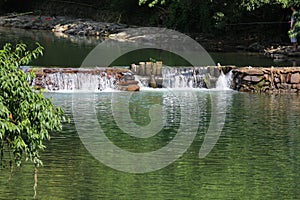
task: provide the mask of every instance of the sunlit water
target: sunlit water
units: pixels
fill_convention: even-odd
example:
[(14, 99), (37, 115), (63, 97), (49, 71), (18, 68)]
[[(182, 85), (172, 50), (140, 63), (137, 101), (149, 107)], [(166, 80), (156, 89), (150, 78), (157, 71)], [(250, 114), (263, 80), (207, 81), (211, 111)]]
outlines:
[[(56, 105), (63, 106), (71, 117), (71, 124), (64, 124), (62, 133), (53, 133), (51, 141), (47, 143), (47, 148), (42, 154), (44, 167), (39, 168), (38, 175), (37, 198), (42, 199), (194, 199), (297, 199), (300, 194), (299, 190), (300, 178), (299, 170), (300, 158), (300, 97), (295, 95), (280, 95), (276, 96), (238, 93), (231, 91), (220, 91), (196, 90), (192, 91), (180, 91), (183, 96), (190, 97), (191, 93), (196, 94), (199, 108), (190, 110), (198, 110), (200, 118), (189, 122), (191, 126), (198, 125), (197, 134), (192, 144), (180, 158), (168, 166), (153, 172), (142, 174), (133, 174), (118, 171), (106, 166), (91, 155), (82, 143), (76, 130), (72, 114), (72, 105), (77, 99), (84, 98), (87, 94), (66, 94), (54, 93), (45, 95), (53, 98)], [(138, 93), (112, 92), (98, 93), (94, 95), (96, 103), (94, 105), (99, 124), (109, 139), (124, 150), (135, 152), (149, 152), (160, 148), (168, 144), (175, 136), (180, 125), (180, 113), (179, 100), (172, 96), (170, 91), (143, 91)], [(144, 126), (150, 122), (149, 109), (154, 104), (161, 104), (164, 122), (163, 130), (156, 135), (147, 139), (134, 138), (123, 132), (121, 127), (117, 127), (111, 108), (113, 96), (122, 99), (131, 94), (128, 110), (134, 123)], [(8, 168), (1, 169), (0, 194), (1, 199), (22, 199), (33, 198), (33, 173), (34, 167), (30, 164), (26, 164), (21, 168), (15, 168), (10, 176)], [(210, 153), (204, 158), (200, 159), (198, 155), (213, 114), (212, 103), (213, 99), (220, 97), (227, 100), (226, 105), (225, 123), (218, 141)], [(82, 112), (87, 117), (82, 121), (75, 122), (90, 124), (89, 113)], [(186, 101), (185, 107), (193, 102)], [(86, 102), (76, 102), (82, 104)]]

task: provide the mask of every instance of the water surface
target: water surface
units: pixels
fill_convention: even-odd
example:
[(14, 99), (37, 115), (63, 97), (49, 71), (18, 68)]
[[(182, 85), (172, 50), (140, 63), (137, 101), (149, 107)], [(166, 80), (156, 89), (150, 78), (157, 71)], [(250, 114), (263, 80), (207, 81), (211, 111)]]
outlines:
[[(54, 104), (63, 106), (71, 118), (71, 124), (63, 124), (63, 131), (59, 133), (52, 133), (51, 141), (46, 143), (47, 149), (41, 154), (45, 166), (38, 169), (38, 181), (36, 198), (41, 199), (295, 199), (299, 198), (300, 130), (300, 97), (296, 95), (266, 95), (238, 93), (233, 91), (183, 90), (182, 94), (185, 101), (174, 98), (165, 90), (150, 90), (136, 93), (112, 92), (97, 93), (94, 100), (97, 121), (110, 140), (116, 145), (125, 150), (135, 152), (150, 152), (158, 149), (168, 144), (175, 138), (181, 122), (181, 109), (186, 108), (190, 112), (191, 116), (197, 114), (200, 118), (188, 120), (185, 125), (198, 127), (195, 137), (191, 145), (181, 157), (171, 164), (159, 170), (142, 174), (127, 173), (110, 168), (94, 158), (84, 146), (76, 130), (72, 110), (73, 100), (84, 98), (86, 94), (56, 93), (47, 93), (46, 97), (53, 97)], [(0, 28), (1, 43), (23, 41), (32, 44), (36, 41), (40, 42), (45, 48), (45, 56), (33, 63), (40, 66), (80, 66), (82, 61), (89, 52), (100, 40), (95, 40), (58, 37), (50, 32)], [(150, 122), (149, 111), (152, 105), (158, 104), (162, 105), (163, 127), (159, 133), (147, 139), (136, 138), (128, 135), (116, 123), (111, 107), (112, 97), (121, 100), (131, 93), (128, 109), (131, 116), (131, 121), (141, 126), (145, 126)], [(27, 162), (20, 168), (14, 168), (11, 173), (6, 163), (1, 169), (0, 186), (0, 199), (31, 199), (34, 195), (34, 166)], [(211, 152), (204, 158), (199, 158), (199, 152), (212, 120), (217, 116), (225, 116), (224, 124), (220, 123), (223, 127), (220, 136)], [(221, 55), (212, 55), (220, 64), (249, 65), (249, 61), (258, 62), (253, 56), (243, 64), (238, 61), (243, 59), (237, 54), (230, 55), (231, 59), (225, 61)], [(88, 126), (92, 124), (89, 113), (82, 112), (82, 121), (75, 122)], [(83, 106), (89, 102), (74, 101)], [(212, 102), (217, 103), (216, 107), (212, 108)], [(191, 92), (197, 99), (191, 98)], [(197, 103), (197, 108), (191, 107)]]
[[(41, 31), (7, 28), (0, 27), (0, 45), (7, 43), (5, 42), (16, 43), (23, 41), (32, 48), (34, 47), (34, 43), (38, 42), (45, 47), (45, 54), (37, 60), (32, 62), (31, 65), (46, 66), (80, 67), (85, 58), (92, 49), (101, 43), (104, 39), (89, 37), (75, 37), (57, 33), (53, 33), (49, 31)], [(262, 55), (244, 52), (229, 52), (225, 53), (219, 52), (209, 52), (215, 63), (220, 63), (223, 65), (250, 66), (263, 66), (267, 67), (274, 66), (293, 66), (293, 58), (286, 62), (274, 62), (273, 60)], [(149, 61), (150, 59), (163, 60), (165, 64), (172, 66), (183, 66), (188, 64), (188, 63), (172, 53), (159, 50), (151, 50), (147, 49), (141, 51), (131, 52), (115, 61), (112, 65), (119, 66), (129, 66), (133, 63), (137, 64), (141, 61)], [(299, 64), (299, 60), (295, 60), (296, 64)]]
[[(190, 122), (199, 125), (198, 131), (193, 143), (181, 157), (170, 165), (157, 171), (143, 174), (133, 174), (121, 172), (108, 167), (97, 160), (89, 153), (83, 145), (76, 131), (73, 119), (70, 124), (64, 124), (62, 133), (53, 133), (51, 141), (47, 143), (47, 149), (41, 154), (45, 166), (38, 169), (38, 177), (37, 198), (42, 199), (171, 199), (292, 199), (297, 199), (300, 194), (298, 187), (300, 183), (299, 171), (300, 157), (300, 114), (299, 96), (289, 95), (279, 95), (275, 96), (215, 91), (205, 91), (196, 91), (200, 116), (198, 120)], [(110, 106), (113, 94), (121, 99), (128, 93), (100, 93), (95, 96), (96, 103), (95, 107), (100, 125), (111, 140), (117, 145), (125, 150), (137, 152), (148, 152), (162, 147), (172, 140), (178, 128), (180, 120), (180, 111), (175, 99), (168, 99), (166, 92), (158, 91), (147, 91), (133, 94), (129, 108), (132, 118), (137, 124), (145, 125), (150, 122), (148, 111), (152, 104), (162, 104), (165, 118), (165, 125), (163, 131), (148, 139), (136, 139), (127, 135), (115, 123)], [(1, 188), (0, 195), (3, 199), (29, 198), (33, 197), (33, 165), (25, 164), (22, 168), (14, 169), (10, 180), (8, 180), (9, 172), (7, 168), (1, 170), (2, 175), (0, 179)], [(211, 100), (221, 93), (228, 100), (226, 110), (226, 120), (220, 137), (213, 149), (205, 158), (199, 159), (198, 154), (211, 119)], [(53, 97), (56, 104), (64, 107), (72, 117), (72, 94), (46, 94)], [(88, 117), (81, 123), (89, 123)], [(79, 97), (84, 94), (76, 94), (75, 99)]]

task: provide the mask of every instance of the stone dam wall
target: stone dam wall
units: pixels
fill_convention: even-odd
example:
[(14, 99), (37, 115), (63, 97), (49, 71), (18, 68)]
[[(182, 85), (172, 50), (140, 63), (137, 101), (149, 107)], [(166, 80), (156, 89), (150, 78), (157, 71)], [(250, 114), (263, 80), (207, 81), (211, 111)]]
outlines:
[(272, 67), (268, 68), (256, 67), (250, 68), (252, 67), (245, 67), (243, 68), (236, 68), (232, 70), (233, 76), (233, 80), (231, 85), (232, 89), (242, 92), (265, 93), (300, 93), (300, 67)]
[(34, 72), (35, 78), (29, 81), (33, 87), (38, 90), (50, 91), (67, 90), (84, 90), (101, 91), (109, 88), (124, 91), (139, 91), (141, 86), (157, 88), (161, 87), (180, 88), (190, 87), (197, 88), (212, 88), (216, 87), (216, 83), (221, 73), (230, 75), (230, 87), (234, 90), (241, 92), (262, 93), (300, 93), (300, 67), (272, 67), (268, 68), (256, 67), (249, 67), (237, 68), (233, 66), (219, 66), (197, 67), (171, 67), (165, 66), (160, 62), (142, 62), (137, 65), (133, 64), (130, 69), (122, 68), (93, 68), (89, 69), (85, 68), (31, 68), (25, 69), (25, 72)]

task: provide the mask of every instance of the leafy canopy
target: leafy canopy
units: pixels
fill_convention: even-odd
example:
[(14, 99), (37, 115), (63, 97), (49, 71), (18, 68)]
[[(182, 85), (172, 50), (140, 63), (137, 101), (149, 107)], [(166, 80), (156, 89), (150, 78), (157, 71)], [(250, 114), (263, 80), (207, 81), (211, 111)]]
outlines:
[(262, 6), (267, 5), (274, 5), (279, 4), (277, 5), (282, 5), (282, 7), (286, 8), (292, 6), (299, 6), (300, 4), (300, 0), (243, 0), (241, 5), (249, 10), (253, 10)]
[(29, 64), (32, 59), (36, 59), (38, 56), (43, 54), (43, 47), (37, 43), (37, 48), (29, 52), (25, 44), (18, 44), (14, 47), (10, 44), (6, 44), (0, 52), (0, 140), (1, 162), (5, 156), (3, 155), (9, 155), (10, 161), (14, 160), (19, 167), (23, 159), (32, 161), (37, 166), (42, 164), (39, 153), (39, 152), (45, 148), (43, 141), (50, 139), (49, 131), (56, 130), (61, 130), (61, 120), (64, 120), (63, 111), (61, 108), (54, 106), (50, 100), (44, 97), (42, 93), (35, 92), (29, 85), (28, 79), (33, 78), (34, 74), (27, 74), (20, 69), (20, 66)]
[(153, 7), (157, 4), (160, 3), (161, 5), (165, 4), (165, 1), (167, 0), (149, 0), (151, 1), (147, 0), (139, 0), (139, 5), (148, 4), (149, 7)]
[[(253, 10), (262, 6), (266, 5), (270, 5), (279, 4), (286, 8), (286, 7), (295, 6), (299, 6), (300, 4), (300, 0), (242, 0), (240, 5), (243, 7), (247, 8), (249, 10)], [(162, 5), (166, 3), (166, 0), (139, 0), (139, 5), (148, 4), (149, 7), (152, 7), (158, 4), (160, 4)], [(181, 0), (169, 0), (174, 3), (179, 1)], [(218, 2), (215, 0), (210, 0), (211, 3)]]

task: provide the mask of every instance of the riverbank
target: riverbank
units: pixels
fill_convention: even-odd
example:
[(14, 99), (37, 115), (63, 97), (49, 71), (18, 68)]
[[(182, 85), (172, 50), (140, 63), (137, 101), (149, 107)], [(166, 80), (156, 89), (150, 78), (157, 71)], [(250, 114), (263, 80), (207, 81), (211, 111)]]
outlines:
[(48, 30), (53, 32), (57, 32), (75, 36), (89, 36), (108, 37), (110, 34), (117, 33), (128, 27), (127, 25), (116, 23), (98, 22), (88, 19), (74, 18), (63, 16), (46, 16), (26, 15), (11, 14), (0, 17), (0, 26), (7, 27), (19, 28), (23, 29), (44, 30)]
[[(132, 27), (125, 24), (115, 23), (101, 22), (83, 18), (75, 18), (64, 16), (41, 16), (26, 14), (17, 14), (13, 13), (0, 17), (0, 26), (7, 27), (19, 28), (23, 29), (42, 30), (48, 30), (57, 33), (71, 36), (80, 37), (93, 37), (101, 39), (109, 37), (113, 34), (118, 37), (132, 32), (132, 28), (137, 28), (136, 26)], [(255, 37), (243, 37), (239, 39), (230, 37), (222, 38), (217, 38), (210, 35), (206, 35), (203, 33), (196, 33), (188, 35), (201, 44), (207, 51), (216, 52), (233, 52), (240, 51), (259, 52), (264, 53), (265, 45), (259, 43)], [(120, 36), (116, 34), (121, 33)]]

